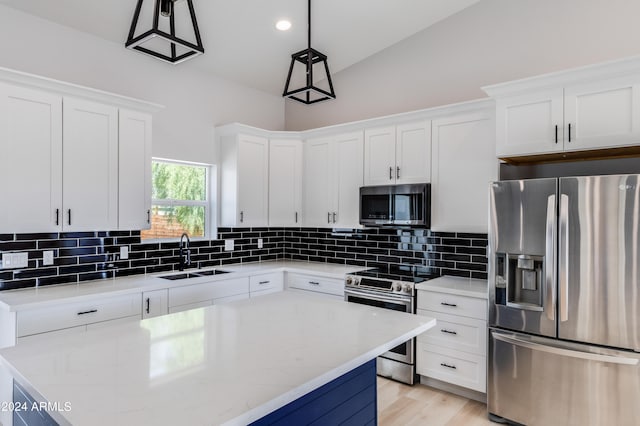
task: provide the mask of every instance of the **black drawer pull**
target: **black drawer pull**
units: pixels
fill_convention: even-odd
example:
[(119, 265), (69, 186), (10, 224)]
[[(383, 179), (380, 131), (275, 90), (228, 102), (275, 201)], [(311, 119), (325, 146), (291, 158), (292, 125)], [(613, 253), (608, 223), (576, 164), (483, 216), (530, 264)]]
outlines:
[(91, 310), (77, 313), (77, 315), (84, 315), (94, 313), (98, 312), (97, 311), (97, 309), (93, 309)]
[(271, 282), (269, 281), (261, 281), (260, 280), (259, 285), (269, 284)]
[(150, 300), (149, 296), (146, 300), (146, 313), (149, 314), (150, 314)]
[(445, 302), (441, 302), (441, 305), (451, 307), (457, 307), (457, 304), (453, 304)]
[(458, 369), (455, 366), (444, 363), (441, 363), (440, 365), (447, 368), (454, 369)]
[(453, 335), (457, 335), (457, 332), (456, 331), (452, 331), (445, 329), (441, 329), (441, 332), (444, 333), (450, 334)]
[(320, 285), (320, 283), (318, 282), (313, 281), (309, 281), (309, 284), (316, 285)]

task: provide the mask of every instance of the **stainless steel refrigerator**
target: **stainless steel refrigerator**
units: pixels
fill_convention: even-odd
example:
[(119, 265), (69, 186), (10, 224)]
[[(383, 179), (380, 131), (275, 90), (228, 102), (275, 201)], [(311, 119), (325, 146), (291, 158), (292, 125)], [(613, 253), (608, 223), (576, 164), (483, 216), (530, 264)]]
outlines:
[(499, 417), (514, 422), (529, 425), (639, 425), (640, 419), (640, 175), (615, 175), (494, 182), (491, 186), (489, 252), (489, 312), (488, 409), (491, 418)]

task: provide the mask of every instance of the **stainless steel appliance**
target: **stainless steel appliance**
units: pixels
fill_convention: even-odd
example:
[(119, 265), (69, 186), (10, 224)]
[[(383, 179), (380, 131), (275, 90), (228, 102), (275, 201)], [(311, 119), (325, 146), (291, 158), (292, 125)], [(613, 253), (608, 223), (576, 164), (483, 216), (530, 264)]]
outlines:
[(430, 219), (431, 187), (429, 183), (413, 184), (360, 187), (360, 224), (367, 226), (400, 225), (412, 225), (430, 227)]
[(494, 182), (491, 187), (490, 217), (489, 310), (488, 410), (491, 417), (529, 425), (637, 425), (640, 418), (640, 267), (640, 175), (600, 176)]
[[(349, 302), (415, 314), (415, 284), (434, 277), (433, 275), (419, 273), (413, 267), (384, 269), (376, 268), (347, 275), (345, 282), (345, 300)], [(415, 343), (412, 339), (394, 348), (377, 358), (377, 374), (411, 385), (415, 384)]]

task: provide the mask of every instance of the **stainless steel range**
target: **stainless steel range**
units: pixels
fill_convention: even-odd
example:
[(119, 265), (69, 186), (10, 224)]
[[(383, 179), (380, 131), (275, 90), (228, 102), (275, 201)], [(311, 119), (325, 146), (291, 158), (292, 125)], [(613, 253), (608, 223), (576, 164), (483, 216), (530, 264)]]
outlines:
[[(354, 273), (346, 276), (345, 287), (345, 301), (356, 303), (413, 314), (415, 313), (415, 284), (437, 277), (429, 274), (419, 274), (413, 267), (401, 268), (384, 270), (377, 268)], [(412, 385), (415, 383), (415, 341), (411, 339), (377, 358), (377, 374), (398, 381)]]

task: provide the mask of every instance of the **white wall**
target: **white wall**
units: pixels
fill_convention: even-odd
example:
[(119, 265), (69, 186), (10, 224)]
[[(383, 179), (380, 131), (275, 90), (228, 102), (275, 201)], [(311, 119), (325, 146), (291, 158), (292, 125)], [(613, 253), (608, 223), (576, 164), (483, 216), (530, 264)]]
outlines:
[[(481, 0), (479, 3), (343, 71), (333, 74), (337, 100), (307, 106), (287, 100), (285, 111), (287, 130), (301, 130), (419, 109), (485, 97), (481, 86), (640, 54), (640, 0)], [(328, 56), (331, 67), (331, 52), (325, 52)]]
[(0, 5), (0, 67), (10, 68), (161, 104), (166, 108), (154, 115), (153, 155), (157, 157), (212, 163), (216, 156), (213, 133), (214, 126), (236, 121), (271, 130), (281, 130), (284, 126), (284, 102), (281, 97), (248, 88), (196, 70), (190, 62), (174, 66), (125, 48), (123, 44), (110, 42)]

